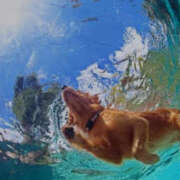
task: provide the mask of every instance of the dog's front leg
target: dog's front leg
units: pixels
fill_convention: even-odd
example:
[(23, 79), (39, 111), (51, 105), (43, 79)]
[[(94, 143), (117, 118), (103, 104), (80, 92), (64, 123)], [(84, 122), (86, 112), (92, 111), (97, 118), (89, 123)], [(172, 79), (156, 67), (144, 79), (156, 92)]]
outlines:
[(159, 160), (159, 156), (155, 154), (148, 152), (148, 148), (147, 148), (149, 140), (149, 124), (147, 120), (142, 118), (136, 118), (138, 119), (134, 119), (133, 130), (133, 139), (132, 152), (133, 156), (138, 160), (141, 161), (146, 164), (151, 164), (155, 163)]

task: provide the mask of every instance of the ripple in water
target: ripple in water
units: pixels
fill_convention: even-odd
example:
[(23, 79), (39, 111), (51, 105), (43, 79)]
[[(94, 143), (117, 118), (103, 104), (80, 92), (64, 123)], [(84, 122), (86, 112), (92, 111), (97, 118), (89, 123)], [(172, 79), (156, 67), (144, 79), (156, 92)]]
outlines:
[(23, 163), (32, 164), (49, 164), (59, 162), (59, 160), (53, 158), (52, 154), (63, 152), (70, 150), (70, 148), (63, 137), (61, 133), (61, 127), (67, 118), (67, 109), (61, 95), (61, 86), (57, 83), (51, 83), (47, 85), (40, 85), (37, 78), (36, 74), (32, 74), (27, 76), (21, 76), (17, 77), (17, 78), (14, 90), (14, 97), (13, 101), (12, 106), (13, 111), (16, 117), (16, 120), (14, 120), (14, 126), (8, 129), (1, 129), (1, 142), (2, 146), (0, 151), (2, 160), (7, 160), (14, 159), (19, 161)]

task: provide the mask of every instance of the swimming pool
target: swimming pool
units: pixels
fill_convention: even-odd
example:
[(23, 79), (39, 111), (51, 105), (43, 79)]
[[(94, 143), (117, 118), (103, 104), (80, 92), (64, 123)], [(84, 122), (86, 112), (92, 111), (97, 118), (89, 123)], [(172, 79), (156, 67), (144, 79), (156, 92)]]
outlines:
[[(77, 1), (53, 1), (48, 0), (35, 2), (34, 0), (29, 0), (27, 4), (20, 0), (15, 5), (10, 2), (4, 4), (0, 1), (4, 8), (1, 15), (7, 17), (7, 21), (0, 17), (0, 35), (1, 39), (0, 46), (0, 75), (1, 79), (0, 92), (1, 101), (0, 106), (0, 155), (0, 178), (6, 180), (28, 180), (32, 179), (55, 180), (74, 180), (79, 179), (106, 180), (155, 180), (163, 179), (168, 180), (180, 178), (179, 167), (180, 153), (178, 144), (159, 153), (161, 160), (153, 165), (145, 165), (134, 160), (125, 161), (122, 166), (115, 166), (104, 162), (83, 151), (78, 151), (70, 147), (62, 135), (60, 129), (67, 118), (67, 112), (61, 96), (61, 86), (65, 84), (92, 94), (99, 93), (100, 98), (103, 105), (113, 104), (118, 110), (123, 108), (137, 111), (151, 109), (158, 107), (167, 107), (180, 108), (180, 75), (179, 50), (180, 2), (176, 0), (146, 0), (142, 1), (122, 0), (105, 1), (101, 0)], [(33, 161), (25, 158), (28, 152), (41, 152)]]

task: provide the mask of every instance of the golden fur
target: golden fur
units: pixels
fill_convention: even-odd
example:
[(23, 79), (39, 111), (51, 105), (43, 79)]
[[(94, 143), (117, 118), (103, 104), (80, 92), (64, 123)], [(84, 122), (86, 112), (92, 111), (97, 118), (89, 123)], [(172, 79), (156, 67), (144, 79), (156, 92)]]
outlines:
[[(69, 87), (66, 87), (63, 92), (63, 97), (69, 109), (69, 119), (62, 129), (63, 132), (67, 140), (76, 148), (83, 149), (104, 160), (116, 164), (121, 164), (124, 159), (130, 159), (134, 158), (146, 164), (151, 164), (155, 163), (159, 160), (159, 156), (155, 152), (160, 149), (167, 147), (180, 140), (180, 111), (176, 109), (169, 109), (165, 108), (152, 111), (140, 112), (134, 112), (112, 109), (103, 107), (100, 103), (97, 95), (92, 96), (87, 93), (83, 93), (75, 90)], [(88, 120), (92, 118), (99, 111), (99, 116), (97, 117), (93, 127), (89, 131), (86, 127)]]

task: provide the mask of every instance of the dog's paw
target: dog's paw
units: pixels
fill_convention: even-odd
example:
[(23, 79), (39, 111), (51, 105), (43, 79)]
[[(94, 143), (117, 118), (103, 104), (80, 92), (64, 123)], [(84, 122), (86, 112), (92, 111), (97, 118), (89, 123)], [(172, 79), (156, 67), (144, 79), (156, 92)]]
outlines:
[(143, 163), (148, 164), (153, 164), (157, 163), (160, 159), (160, 157), (158, 155), (154, 154), (150, 154), (144, 158)]
[(158, 155), (149, 153), (147, 152), (142, 152), (135, 156), (136, 159), (144, 163), (145, 164), (153, 164), (157, 163), (160, 159), (160, 157)]

